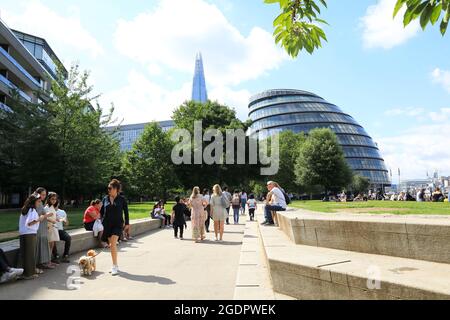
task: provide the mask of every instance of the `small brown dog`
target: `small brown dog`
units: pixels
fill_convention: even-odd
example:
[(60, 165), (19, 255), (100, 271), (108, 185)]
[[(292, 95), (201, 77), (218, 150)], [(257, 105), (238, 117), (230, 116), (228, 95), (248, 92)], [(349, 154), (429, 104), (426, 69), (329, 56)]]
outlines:
[(96, 263), (95, 258), (98, 254), (93, 250), (89, 250), (86, 256), (82, 256), (79, 260), (79, 264), (80, 270), (81, 270), (83, 275), (88, 275), (88, 276), (92, 275), (92, 272), (96, 270)]

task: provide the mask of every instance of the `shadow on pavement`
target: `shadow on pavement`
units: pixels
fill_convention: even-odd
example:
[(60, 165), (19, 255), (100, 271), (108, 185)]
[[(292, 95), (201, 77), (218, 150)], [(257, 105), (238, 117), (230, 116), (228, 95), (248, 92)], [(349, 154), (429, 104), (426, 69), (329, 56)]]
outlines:
[(172, 280), (167, 278), (150, 275), (134, 275), (126, 272), (120, 271), (120, 272), (119, 276), (128, 280), (140, 282), (151, 283), (156, 283), (164, 285), (171, 285), (177, 283)]

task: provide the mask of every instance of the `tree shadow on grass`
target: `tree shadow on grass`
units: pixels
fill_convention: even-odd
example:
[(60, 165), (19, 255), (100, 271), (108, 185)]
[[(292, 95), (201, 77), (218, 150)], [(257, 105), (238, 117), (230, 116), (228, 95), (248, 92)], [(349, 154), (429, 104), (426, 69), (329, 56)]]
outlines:
[(172, 285), (177, 283), (168, 278), (151, 275), (136, 275), (121, 271), (120, 271), (119, 275), (120, 277), (128, 280), (133, 281), (148, 283), (156, 283), (164, 285)]

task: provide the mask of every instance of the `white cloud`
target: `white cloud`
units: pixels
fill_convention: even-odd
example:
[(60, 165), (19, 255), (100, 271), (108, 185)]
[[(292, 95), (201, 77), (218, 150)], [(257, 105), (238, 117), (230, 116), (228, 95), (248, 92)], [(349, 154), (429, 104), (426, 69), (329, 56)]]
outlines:
[(127, 85), (119, 89), (108, 92), (102, 95), (99, 100), (103, 107), (107, 106), (111, 101), (114, 102), (116, 115), (120, 120), (124, 118), (124, 124), (148, 122), (154, 120), (158, 121), (170, 119), (174, 109), (184, 102), (191, 93), (191, 83), (186, 83), (176, 90), (169, 90), (151, 81), (142, 73), (135, 70), (131, 70), (127, 79)]
[(399, 135), (377, 139), (378, 144), (382, 155), (386, 162), (387, 167), (392, 169), (394, 175), (400, 167), (402, 174), (402, 179), (425, 178), (427, 171), (431, 172), (436, 169), (443, 175), (450, 175), (450, 148), (448, 148), (448, 142), (445, 138), (450, 129), (450, 124), (446, 123), (434, 124), (415, 127), (403, 132)]
[(435, 122), (445, 122), (450, 121), (450, 108), (441, 108), (439, 112), (430, 112), (430, 119)]
[(361, 18), (361, 22), (363, 29), (363, 43), (366, 48), (375, 48), (380, 47), (386, 49), (390, 49), (404, 43), (415, 36), (420, 29), (420, 24), (416, 21), (411, 22), (411, 24), (404, 28), (403, 23), (403, 18), (406, 8), (401, 9), (395, 19), (393, 19), (393, 13), (396, 2), (396, 0), (379, 0), (377, 4), (369, 6), (364, 17)]
[(76, 52), (85, 51), (89, 53), (92, 57), (96, 57), (104, 52), (103, 48), (91, 33), (82, 26), (79, 14), (79, 10), (73, 6), (69, 8), (68, 14), (62, 15), (41, 3), (39, 0), (34, 0), (26, 2), (21, 2), (17, 11), (2, 9), (2, 18), (11, 28), (45, 38), (58, 53), (63, 50), (59, 48), (67, 48)]
[[(99, 100), (100, 104), (106, 109), (113, 100), (115, 107), (115, 115), (120, 120), (124, 119), (124, 124), (147, 122), (153, 120), (159, 121), (170, 119), (174, 109), (190, 98), (191, 93), (192, 83), (188, 82), (184, 84), (179, 88), (174, 90), (170, 90), (165, 88), (151, 80), (143, 73), (132, 69), (128, 75), (127, 80), (127, 84), (123, 87), (106, 93), (101, 96)], [(249, 91), (245, 90), (234, 90), (228, 87), (215, 87), (212, 91), (208, 92), (210, 100), (216, 100), (229, 106), (235, 109), (239, 118), (246, 119), (248, 114), (247, 110), (249, 99), (251, 95)]]
[(450, 120), (450, 108), (440, 108), (439, 111), (429, 111), (423, 108), (417, 107), (408, 107), (406, 108), (396, 108), (387, 110), (383, 113), (387, 116), (394, 117), (400, 116), (403, 117), (410, 117), (414, 118), (419, 121), (424, 121), (441, 122), (445, 122)]
[(243, 120), (248, 118), (248, 105), (251, 95), (251, 93), (247, 90), (234, 90), (229, 87), (215, 87), (209, 94), (209, 98), (212, 100), (216, 100), (225, 104), (235, 109), (238, 117)]
[(437, 68), (435, 69), (434, 69), (431, 75), (434, 82), (439, 84), (443, 86), (443, 88), (449, 92), (450, 92), (450, 71), (444, 70), (442, 70), (438, 68)]
[(398, 108), (390, 109), (385, 111), (384, 114), (388, 116), (404, 116), (417, 117), (423, 115), (425, 111), (423, 108), (409, 107), (405, 108)]
[(281, 49), (276, 47), (272, 35), (268, 32), (258, 27), (254, 27), (247, 36), (241, 34), (239, 30), (229, 22), (220, 10), (214, 5), (202, 0), (160, 0), (155, 9), (149, 12), (141, 13), (131, 20), (127, 21), (122, 19), (118, 21), (115, 39), (116, 48), (124, 55), (146, 65), (159, 65), (170, 70), (192, 74), (194, 67), (194, 59), (197, 51), (201, 51), (203, 55), (207, 83), (212, 86), (235, 85), (247, 80), (255, 79), (273, 69), (277, 68), (287, 56)]

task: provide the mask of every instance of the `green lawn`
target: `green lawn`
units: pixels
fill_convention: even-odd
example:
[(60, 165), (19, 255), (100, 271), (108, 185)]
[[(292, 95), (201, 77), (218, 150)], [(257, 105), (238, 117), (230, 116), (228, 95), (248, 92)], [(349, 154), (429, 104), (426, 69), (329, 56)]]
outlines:
[(341, 212), (345, 211), (351, 213), (360, 213), (397, 214), (401, 215), (414, 214), (423, 214), (450, 215), (450, 204), (447, 202), (442, 203), (424, 202), (408, 202), (386, 201), (351, 202), (344, 203), (313, 201), (293, 201), (289, 206), (320, 212)]
[[(14, 209), (0, 212), (0, 233), (5, 232), (18, 230), (18, 222), (20, 213), (20, 209)], [(153, 207), (153, 203), (147, 202), (143, 203), (134, 203), (129, 205), (130, 220), (150, 217), (150, 212)], [(75, 209), (69, 208), (66, 210), (69, 218), (70, 225), (67, 229), (79, 228), (83, 227), (83, 216), (85, 208), (81, 208)], [(166, 205), (167, 214), (170, 214), (172, 207), (174, 203), (169, 201)]]

